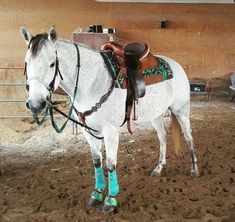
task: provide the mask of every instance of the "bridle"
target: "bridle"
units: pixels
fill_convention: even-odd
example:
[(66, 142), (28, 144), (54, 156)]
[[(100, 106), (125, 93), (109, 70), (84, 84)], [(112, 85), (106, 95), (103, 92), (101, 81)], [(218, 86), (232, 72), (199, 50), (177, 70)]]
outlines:
[[(80, 66), (80, 54), (79, 49), (76, 43), (74, 43), (77, 53), (77, 73), (73, 97), (70, 102), (70, 106), (68, 114), (66, 114), (60, 110), (55, 106), (59, 104), (60, 103), (56, 101), (52, 101), (51, 97), (54, 90), (55, 81), (57, 76), (59, 75), (62, 81), (64, 79), (63, 78), (59, 68), (59, 62), (58, 57), (57, 50), (55, 50), (56, 57), (55, 62), (55, 70), (53, 78), (50, 84), (48, 85), (41, 79), (37, 77), (32, 78), (28, 80), (27, 69), (27, 63), (25, 62), (24, 74), (26, 79), (26, 90), (29, 91), (29, 88), (28, 81), (35, 80), (39, 82), (45, 86), (50, 93), (50, 97), (48, 98), (47, 105), (43, 118), (40, 120), (36, 114), (32, 114), (35, 121), (38, 125), (41, 125), (44, 121), (49, 111), (51, 122), (53, 127), (57, 133), (61, 133), (64, 129), (67, 124), (68, 120), (70, 120), (84, 128), (89, 134), (98, 139), (103, 139), (103, 137), (100, 137), (93, 134), (93, 132), (98, 133), (98, 131), (94, 129), (93, 129), (86, 124), (86, 122), (85, 118), (90, 115), (94, 112), (97, 112), (99, 108), (101, 108), (102, 104), (107, 101), (108, 98), (114, 89), (119, 77), (119, 74), (116, 75), (116, 77), (108, 91), (101, 97), (100, 101), (93, 106), (92, 105), (91, 109), (84, 112), (80, 112), (74, 107), (74, 103), (76, 96), (79, 76)], [(59, 113), (63, 116), (67, 118), (66, 120), (61, 127), (60, 126), (59, 128), (54, 119), (54, 115), (53, 110), (57, 111)], [(73, 109), (79, 117), (82, 122), (82, 123), (77, 121), (71, 117)], [(28, 46), (28, 50), (30, 47), (30, 42)], [(116, 72), (119, 73), (119, 70)]]
[[(55, 60), (55, 69), (53, 78), (49, 85), (44, 82), (43, 80), (38, 77), (35, 77), (28, 79), (27, 70), (27, 62), (25, 62), (24, 73), (25, 78), (26, 76), (26, 90), (29, 91), (29, 86), (28, 81), (35, 80), (39, 82), (44, 85), (49, 92), (50, 92), (50, 97), (51, 95), (54, 90), (55, 81), (57, 76), (59, 75), (62, 81), (63, 79), (63, 78), (59, 68), (59, 62), (57, 50), (55, 50), (56, 59)], [(32, 39), (31, 40), (28, 45), (28, 50), (30, 47), (30, 46)]]

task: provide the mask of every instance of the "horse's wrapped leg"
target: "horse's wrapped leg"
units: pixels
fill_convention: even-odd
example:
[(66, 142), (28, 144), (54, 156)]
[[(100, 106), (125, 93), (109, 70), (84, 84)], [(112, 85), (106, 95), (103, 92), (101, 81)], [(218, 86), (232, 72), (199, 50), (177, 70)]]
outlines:
[(119, 192), (119, 187), (118, 182), (117, 175), (116, 171), (112, 171), (111, 173), (109, 170), (108, 174), (109, 180), (109, 192), (104, 201), (104, 205), (102, 209), (102, 212), (107, 214), (108, 213), (115, 213), (117, 208), (117, 201), (115, 197)]
[(118, 183), (117, 174), (115, 170), (111, 172), (111, 171), (108, 172), (109, 182), (109, 192), (104, 201), (104, 206), (103, 204), (102, 212), (106, 214), (113, 213), (115, 213), (117, 209), (117, 202), (116, 197), (119, 192), (119, 187)]
[(88, 206), (91, 207), (95, 207), (100, 205), (103, 204), (104, 198), (102, 192), (105, 189), (106, 185), (103, 167), (102, 166), (102, 152), (101, 154), (102, 141), (99, 140), (93, 137), (84, 130), (83, 131), (83, 132), (90, 146), (91, 150), (92, 157), (94, 166), (95, 180), (95, 190), (92, 192), (91, 197), (88, 202)]
[(100, 205), (104, 202), (104, 198), (102, 192), (105, 189), (106, 185), (104, 173), (103, 167), (95, 167), (95, 190), (92, 192), (91, 197), (88, 203), (88, 206), (91, 207), (95, 207)]
[(104, 201), (104, 204), (102, 208), (102, 212), (106, 214), (113, 213), (117, 212), (117, 202), (116, 197), (119, 192), (118, 178), (117, 175), (116, 169), (117, 157), (117, 153), (119, 138), (119, 134), (118, 129), (117, 129), (113, 127), (109, 127), (105, 129), (104, 130), (104, 138), (106, 153), (106, 163), (108, 170), (108, 189), (109, 187), (108, 196), (107, 195)]
[(103, 191), (105, 189), (106, 185), (104, 173), (103, 167), (95, 167), (95, 178), (96, 180), (95, 185), (95, 189), (101, 191)]

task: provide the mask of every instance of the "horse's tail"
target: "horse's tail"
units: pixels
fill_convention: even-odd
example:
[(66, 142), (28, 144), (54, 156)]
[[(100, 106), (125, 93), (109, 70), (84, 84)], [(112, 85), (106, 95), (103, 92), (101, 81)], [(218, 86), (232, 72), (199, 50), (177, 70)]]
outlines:
[(171, 135), (174, 148), (176, 154), (178, 155), (180, 146), (181, 132), (181, 128), (179, 123), (177, 119), (173, 113), (172, 114), (172, 123), (171, 130), (172, 128), (172, 133)]

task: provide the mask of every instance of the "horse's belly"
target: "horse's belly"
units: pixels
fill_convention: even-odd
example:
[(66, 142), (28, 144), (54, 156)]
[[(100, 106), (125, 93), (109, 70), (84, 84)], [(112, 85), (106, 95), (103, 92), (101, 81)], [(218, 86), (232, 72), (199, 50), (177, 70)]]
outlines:
[(172, 83), (171, 80), (170, 80), (152, 85), (146, 87), (146, 93), (144, 97), (139, 99), (138, 106), (138, 121), (142, 122), (151, 121), (151, 120), (156, 118), (165, 112), (172, 103), (174, 98), (173, 93)]

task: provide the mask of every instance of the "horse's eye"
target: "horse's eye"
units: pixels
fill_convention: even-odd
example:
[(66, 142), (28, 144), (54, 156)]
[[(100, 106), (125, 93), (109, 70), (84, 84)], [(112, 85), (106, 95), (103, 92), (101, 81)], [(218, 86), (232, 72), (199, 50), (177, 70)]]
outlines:
[(55, 63), (53, 62), (50, 66), (51, 68), (54, 67)]

